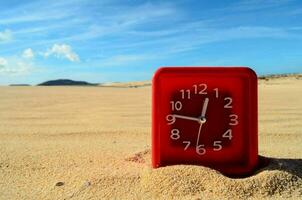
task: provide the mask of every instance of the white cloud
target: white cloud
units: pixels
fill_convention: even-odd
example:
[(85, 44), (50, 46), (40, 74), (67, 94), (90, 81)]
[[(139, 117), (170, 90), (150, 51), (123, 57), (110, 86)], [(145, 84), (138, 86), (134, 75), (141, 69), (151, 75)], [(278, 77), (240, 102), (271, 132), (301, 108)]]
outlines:
[(0, 32), (0, 43), (3, 42), (7, 42), (12, 40), (12, 34), (11, 30), (7, 29), (3, 30), (5, 31)]
[(79, 57), (72, 49), (72, 47), (66, 44), (55, 44), (43, 54), (46, 57), (50, 57), (48, 56), (54, 55), (55, 57), (68, 59), (69, 61), (74, 62), (80, 61)]
[(31, 63), (27, 63), (22, 61), (15, 60), (11, 60), (9, 61), (6, 59), (2, 57), (0, 57), (0, 75), (25, 75), (29, 73), (31, 71), (33, 67), (32, 67)]
[(7, 60), (4, 58), (0, 57), (0, 71), (1, 69), (1, 68), (5, 67), (7, 64)]
[(26, 49), (25, 49), (22, 54), (22, 57), (26, 59), (30, 59), (34, 58), (35, 55), (34, 54), (33, 50), (30, 48)]

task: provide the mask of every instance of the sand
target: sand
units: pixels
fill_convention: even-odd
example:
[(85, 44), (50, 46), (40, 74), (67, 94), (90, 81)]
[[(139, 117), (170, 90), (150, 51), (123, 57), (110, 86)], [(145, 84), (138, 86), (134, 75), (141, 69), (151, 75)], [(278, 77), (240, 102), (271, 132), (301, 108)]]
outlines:
[(281, 199), (286, 198), (302, 200), (302, 78), (297, 76), (264, 79), (259, 81), (259, 152), (262, 160), (269, 165), (261, 167), (252, 177), (236, 179), (226, 177), (214, 170), (202, 166), (179, 165), (160, 168), (155, 170), (150, 167), (150, 158), (151, 90), (150, 86), (140, 87), (117, 86), (113, 87), (0, 87), (0, 199), (195, 199)]

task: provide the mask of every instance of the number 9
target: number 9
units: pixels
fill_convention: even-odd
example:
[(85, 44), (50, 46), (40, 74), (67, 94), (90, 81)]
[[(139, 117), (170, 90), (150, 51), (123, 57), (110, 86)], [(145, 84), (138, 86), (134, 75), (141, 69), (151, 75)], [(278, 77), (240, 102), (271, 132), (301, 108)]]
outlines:
[(167, 122), (168, 120), (168, 125), (169, 125), (173, 124), (176, 120), (174, 116), (175, 115), (167, 115), (166, 118)]

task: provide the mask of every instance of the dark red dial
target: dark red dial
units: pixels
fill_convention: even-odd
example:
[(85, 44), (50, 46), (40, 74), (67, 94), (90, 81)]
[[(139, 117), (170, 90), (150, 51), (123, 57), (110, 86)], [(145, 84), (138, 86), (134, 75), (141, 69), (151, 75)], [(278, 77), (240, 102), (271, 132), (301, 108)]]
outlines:
[(160, 68), (155, 74), (153, 79), (152, 126), (152, 163), (153, 167), (157, 167), (176, 164), (194, 164), (208, 166), (218, 170), (227, 175), (245, 175), (251, 173), (254, 169), (257, 163), (258, 152), (257, 139), (257, 76), (251, 69), (243, 67), (168, 67)]

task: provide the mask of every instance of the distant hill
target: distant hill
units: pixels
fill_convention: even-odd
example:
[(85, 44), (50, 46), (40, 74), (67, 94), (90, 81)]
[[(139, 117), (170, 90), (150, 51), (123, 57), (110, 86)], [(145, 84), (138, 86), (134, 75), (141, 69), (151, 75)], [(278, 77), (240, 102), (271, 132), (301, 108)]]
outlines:
[(258, 76), (258, 79), (262, 80), (266, 80), (266, 81), (270, 79), (274, 79), (287, 78), (293, 78), (300, 79), (302, 78), (302, 74), (300, 73), (293, 73), (289, 74), (270, 74), (266, 75)]
[(56, 80), (52, 80), (48, 81), (38, 84), (38, 86), (95, 86), (99, 84), (96, 84), (90, 83), (83, 81), (77, 81), (66, 79), (60, 79)]
[(11, 84), (8, 86), (32, 86), (29, 84)]

